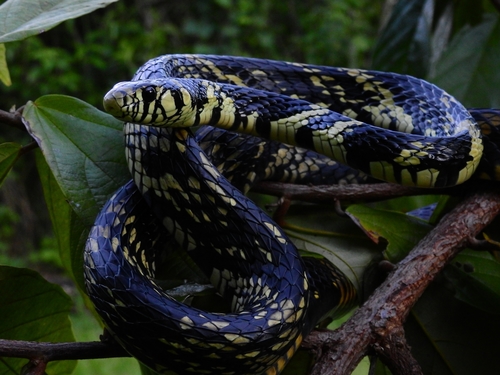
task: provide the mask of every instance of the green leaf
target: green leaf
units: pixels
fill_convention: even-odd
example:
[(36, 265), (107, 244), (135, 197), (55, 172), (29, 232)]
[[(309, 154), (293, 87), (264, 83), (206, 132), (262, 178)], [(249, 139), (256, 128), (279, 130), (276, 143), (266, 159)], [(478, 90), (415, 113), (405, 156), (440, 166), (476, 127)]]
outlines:
[(58, 184), (45, 160), (41, 154), (37, 153), (36, 163), (43, 189), (44, 195), (55, 236), (58, 242), (59, 252), (63, 266), (79, 287), (81, 291), (84, 291), (83, 270), (82, 266), (84, 241), (89, 231), (89, 226), (83, 224), (71, 207)]
[(428, 79), (453, 95), (465, 105), (469, 107), (500, 107), (500, 76), (497, 71), (500, 64), (500, 26), (500, 18), (496, 15), (489, 14), (484, 18), (483, 22), (473, 27), (465, 26), (456, 34), (436, 64), (435, 73)]
[(44, 32), (54, 27), (65, 20), (76, 18), (89, 13), (97, 9), (102, 8), (118, 0), (89, 0), (85, 1), (77, 0), (48, 0), (42, 1), (22, 0), (8, 0), (0, 6), (0, 43), (21, 40), (30, 36)]
[(52, 173), (41, 153), (37, 151), (36, 156), (36, 162), (38, 171), (44, 194), (45, 199), (52, 224), (55, 236), (57, 240), (61, 259), (64, 268), (73, 274), (71, 265), (70, 256), (67, 255), (70, 248), (70, 231), (71, 215), (73, 211), (63, 194)]
[(39, 145), (47, 164), (42, 160), (38, 160), (37, 166), (40, 174), (45, 197), (64, 266), (72, 276), (81, 291), (85, 291), (83, 276), (83, 260), (82, 253), (89, 230), (100, 208), (118, 187), (122, 185), (130, 178), (125, 162), (122, 129), (123, 124), (112, 117), (77, 99), (65, 96), (52, 95), (39, 98), (35, 103), (28, 103), (23, 113), (26, 126)]
[(14, 143), (4, 143), (0, 145), (0, 186), (5, 179), (18, 158), (22, 147), (21, 145)]
[(0, 44), (0, 81), (4, 83), (6, 86), (10, 86), (12, 84), (7, 64), (5, 52), (6, 52), (6, 49), (4, 44)]
[(397, 262), (403, 258), (416, 244), (416, 243), (428, 233), (432, 227), (420, 220), (399, 212), (388, 211), (372, 208), (365, 205), (352, 205), (345, 211), (365, 232), (373, 241), (377, 243), (383, 238), (388, 241), (388, 245), (385, 251), (385, 256), (392, 262)]
[(332, 207), (320, 207), (316, 205), (308, 205), (296, 204), (288, 211), (284, 228), (294, 243), (300, 250), (310, 253), (321, 255), (337, 266), (351, 281), (358, 291), (360, 290), (364, 272), (373, 260), (380, 257), (380, 251), (365, 235), (351, 220), (339, 217)]
[(407, 1), (398, 1), (394, 8), (387, 24), (378, 40), (374, 50), (372, 68), (385, 71), (391, 71), (413, 75), (419, 77), (426, 76), (430, 54), (431, 39), (430, 32), (432, 23), (434, 6), (432, 1), (412, 0)]
[(500, 342), (495, 332), (500, 332), (500, 321), (496, 315), (486, 313), (456, 299), (443, 283), (437, 281), (430, 286), (416, 304), (407, 320), (405, 327), (408, 342), (412, 348), (412, 352), (421, 366), (424, 374), (448, 375), (455, 374), (496, 374), (500, 366)]
[(122, 129), (123, 123), (78, 99), (59, 95), (47, 95), (27, 104), (23, 113), (25, 123), (31, 135), (36, 139), (49, 166), (64, 195), (84, 225), (91, 225), (101, 207), (117, 188), (122, 185), (130, 178), (125, 162)]
[[(0, 335), (1, 339), (53, 342), (73, 342), (74, 338), (68, 316), (72, 305), (71, 300), (59, 286), (49, 283), (38, 274), (32, 270), (1, 266), (0, 271), (0, 327)], [(27, 361), (26, 359), (12, 358), (1, 358), (0, 363), (0, 374), (19, 374), (22, 367)], [(46, 372), (50, 375), (71, 374), (76, 364), (76, 361), (49, 362)]]
[(455, 297), (468, 304), (489, 313), (496, 314), (500, 314), (500, 262), (493, 257), (490, 253), (469, 250), (465, 250), (458, 255), (444, 271), (445, 276), (451, 281), (455, 288)]

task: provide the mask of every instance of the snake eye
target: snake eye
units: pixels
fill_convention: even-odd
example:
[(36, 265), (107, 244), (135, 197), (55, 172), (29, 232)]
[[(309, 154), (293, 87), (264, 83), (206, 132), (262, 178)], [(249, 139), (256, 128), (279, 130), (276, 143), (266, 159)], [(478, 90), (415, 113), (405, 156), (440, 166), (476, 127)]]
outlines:
[(144, 88), (142, 92), (142, 96), (144, 101), (150, 103), (148, 102), (153, 102), (156, 98), (156, 91), (154, 87), (153, 86), (149, 86), (145, 88)]

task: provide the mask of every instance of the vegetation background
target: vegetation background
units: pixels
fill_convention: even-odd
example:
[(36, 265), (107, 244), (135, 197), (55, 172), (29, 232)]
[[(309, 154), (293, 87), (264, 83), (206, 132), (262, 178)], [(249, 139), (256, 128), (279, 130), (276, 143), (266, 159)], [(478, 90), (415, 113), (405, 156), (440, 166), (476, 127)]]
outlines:
[[(458, 0), (408, 0), (375, 2), (366, 0), (295, 0), (285, 1), (261, 0), (188, 0), (184, 1), (122, 0), (78, 18), (67, 20), (69, 7), (108, 2), (54, 1), (36, 2), (9, 0), (0, 5), (0, 59), (0, 110), (8, 111), (49, 94), (63, 94), (79, 98), (100, 110), (103, 94), (118, 81), (129, 79), (137, 68), (150, 58), (167, 53), (201, 53), (239, 55), (338, 66), (376, 69), (411, 74), (434, 82), (454, 95), (468, 107), (500, 107), (500, 38), (499, 5), (496, 1)], [(63, 240), (63, 232), (76, 229), (62, 226), (61, 222), (72, 215), (54, 204), (57, 186), (65, 192), (64, 183), (43, 180), (56, 174), (49, 160), (49, 170), (38, 152), (2, 151), (0, 159), (3, 185), (0, 191), (0, 264), (34, 269), (48, 279), (63, 284), (74, 302), (51, 315), (57, 321), (62, 310), (70, 314), (78, 340), (96, 340), (101, 328), (85, 310), (81, 297), (71, 280), (79, 279), (74, 259), (69, 261), (64, 245), (73, 244), (73, 253), (81, 252), (81, 243)], [(453, 305), (455, 331), (451, 337), (438, 319), (416, 308), (407, 329), (413, 336), (412, 344), (427, 374), (449, 374), (492, 373), (500, 364), (494, 353), (500, 349), (499, 344), (491, 341), (491, 332), (499, 332), (496, 321), (500, 310), (500, 273), (495, 255), (479, 257), (467, 253), (463, 261), (475, 269), (472, 282), (459, 266), (449, 270), (444, 284), (451, 302), (445, 306), (436, 306), (436, 301), (443, 299), (442, 290), (429, 292), (429, 306), (446, 317)], [(40, 324), (27, 324), (33, 317), (24, 313), (15, 293), (6, 293), (18, 287), (17, 277), (37, 277), (30, 273), (20, 274), (8, 267), (0, 269), (0, 338), (35, 339), (23, 334), (36, 332)], [(13, 20), (27, 13), (29, 6), (40, 9), (40, 14), (56, 8), (56, 27), (35, 28), (33, 37), (20, 23), (21, 33), (13, 34)], [(136, 374), (140, 369), (131, 358), (110, 361), (80, 361), (76, 373), (109, 373)], [(0, 141), (26, 145), (32, 141), (30, 134), (3, 125), (0, 129)], [(19, 363), (0, 359), (0, 374), (19, 374)], [(48, 374), (72, 373), (74, 365), (48, 367)], [(385, 249), (384, 257), (395, 261), (401, 256)], [(8, 317), (10, 313), (22, 317), (18, 327)], [(410, 207), (418, 201), (398, 201), (399, 205)], [(63, 336), (50, 340), (71, 341), (71, 335)], [(38, 284), (30, 289), (38, 296), (42, 296)], [(379, 215), (381, 224), (389, 217), (384, 212)], [(67, 106), (69, 113), (77, 107), (71, 101)], [(408, 251), (415, 239), (408, 234)], [(36, 302), (30, 296), (27, 310)], [(436, 322), (431, 329), (423, 320)], [(61, 173), (71, 177), (72, 170), (68, 169)], [(46, 186), (53, 186), (55, 193), (49, 193)], [(476, 353), (472, 361), (465, 353)], [(387, 371), (381, 366), (376, 372), (381, 374)], [(410, 227), (410, 232), (418, 232), (421, 228)], [(47, 303), (47, 297), (42, 297), (40, 303)], [(26, 6), (19, 11), (15, 4)], [(391, 232), (386, 238), (391, 245)], [(61, 331), (71, 329), (69, 323)], [(394, 232), (402, 231), (396, 225)], [(447, 198), (435, 197), (444, 202)]]

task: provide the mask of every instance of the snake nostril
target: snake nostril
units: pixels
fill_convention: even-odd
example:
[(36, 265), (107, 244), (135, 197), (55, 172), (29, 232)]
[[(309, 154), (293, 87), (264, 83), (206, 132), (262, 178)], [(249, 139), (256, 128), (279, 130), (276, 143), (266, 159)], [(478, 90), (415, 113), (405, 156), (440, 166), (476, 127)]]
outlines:
[(142, 91), (142, 97), (144, 101), (149, 103), (155, 101), (156, 99), (156, 89), (152, 86), (146, 86)]

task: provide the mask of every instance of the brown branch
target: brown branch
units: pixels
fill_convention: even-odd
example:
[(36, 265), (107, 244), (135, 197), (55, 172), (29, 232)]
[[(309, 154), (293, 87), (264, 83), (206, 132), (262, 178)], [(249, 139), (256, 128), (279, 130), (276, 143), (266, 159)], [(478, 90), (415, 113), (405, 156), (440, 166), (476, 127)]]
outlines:
[(470, 238), (474, 238), (500, 211), (500, 192), (494, 189), (489, 190), (483, 189), (469, 196), (447, 215), (440, 222), (396, 267), (389, 275), (385, 281), (340, 329), (333, 331), (313, 332), (307, 339), (305, 345), (317, 353), (318, 359), (311, 373), (313, 375), (350, 374), (365, 355), (376, 353), (394, 374), (421, 374), (420, 368), (411, 354), (405, 340), (402, 326), (411, 308), (434, 278), (457, 253), (467, 246)]
[(13, 127), (17, 128), (21, 130), (26, 131), (25, 125), (23, 123), (21, 114), (22, 112), (22, 108), (21, 108), (14, 112), (9, 112), (2, 110), (0, 110), (0, 124), (4, 124)]
[(299, 185), (279, 182), (263, 181), (251, 189), (254, 192), (271, 195), (280, 197), (284, 196), (288, 199), (293, 200), (298, 200), (313, 203), (318, 203), (333, 202), (336, 200), (357, 200), (370, 201), (412, 195), (439, 194), (460, 194), (466, 189), (471, 187), (463, 185), (451, 188), (441, 188), (429, 189), (403, 186), (395, 184), (384, 183), (353, 185), (319, 185), (315, 186)]
[(0, 339), (0, 357), (7, 357), (26, 358), (35, 361), (48, 362), (58, 360), (98, 359), (102, 358), (123, 357), (131, 357), (126, 351), (109, 339), (103, 342), (62, 343), (34, 342), (27, 341), (7, 340)]

